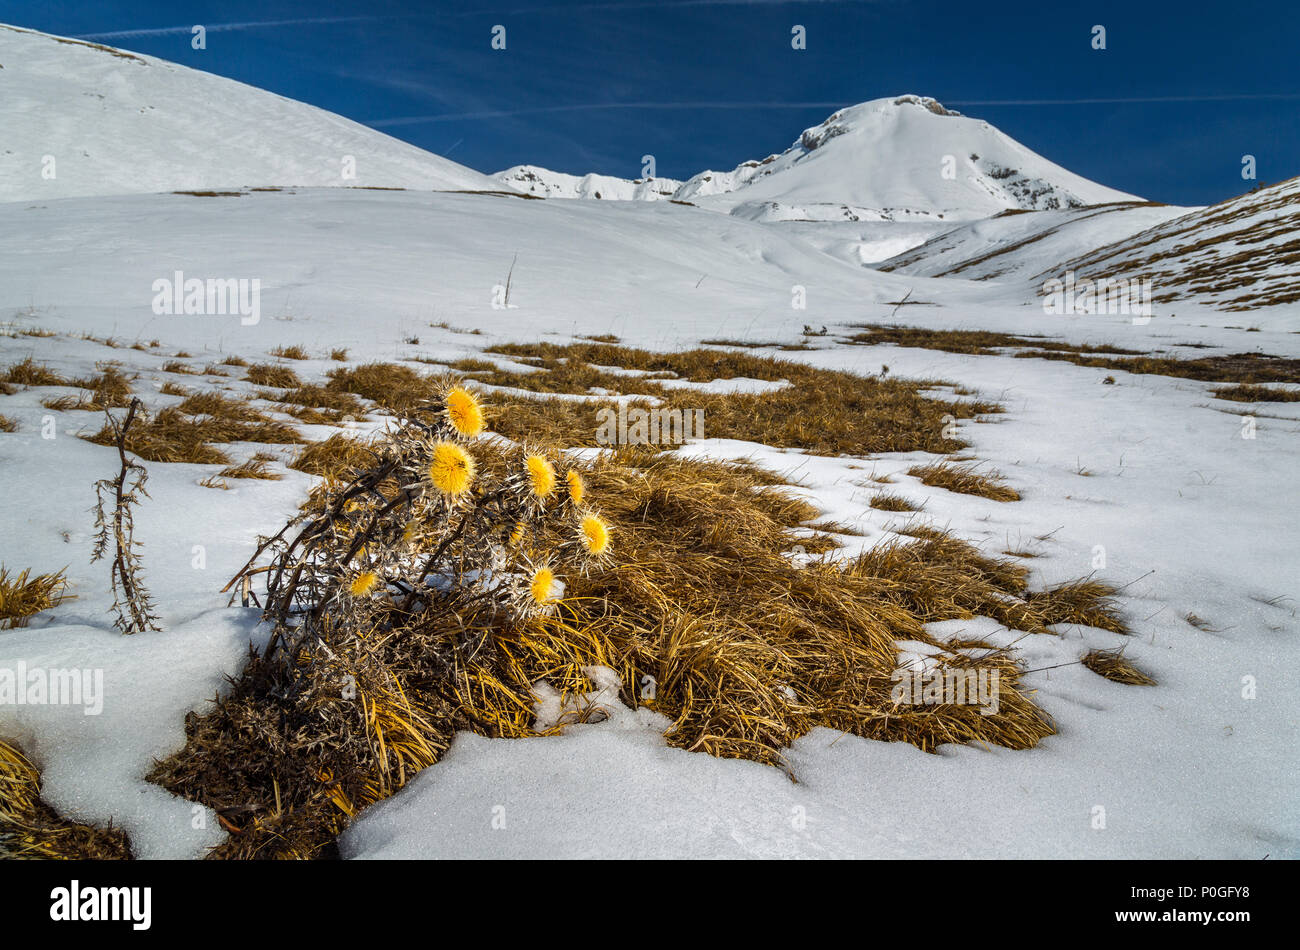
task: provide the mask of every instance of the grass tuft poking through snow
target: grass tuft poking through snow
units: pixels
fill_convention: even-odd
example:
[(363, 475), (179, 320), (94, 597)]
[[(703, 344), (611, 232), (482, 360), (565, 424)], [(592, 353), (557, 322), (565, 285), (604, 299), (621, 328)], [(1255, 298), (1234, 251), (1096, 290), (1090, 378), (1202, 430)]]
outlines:
[[(228, 464), (230, 460), (223, 452), (213, 447), (212, 443), (251, 442), (273, 444), (302, 443), (303, 439), (292, 427), (274, 420), (244, 400), (233, 399), (214, 392), (191, 395), (180, 405), (163, 409), (152, 415), (143, 414), (128, 436), (127, 448), (147, 461), (164, 462), (187, 462), (199, 464)], [(111, 426), (106, 425), (87, 440), (102, 445), (115, 445), (115, 437)]]
[(1020, 494), (1003, 482), (997, 473), (982, 474), (977, 471), (978, 463), (956, 464), (949, 462), (937, 462), (910, 467), (907, 474), (921, 479), (922, 483), (928, 486), (943, 488), (956, 493), (974, 495), (1001, 502), (1020, 500)]
[(1157, 684), (1154, 679), (1140, 670), (1124, 657), (1122, 648), (1111, 650), (1091, 650), (1081, 658), (1082, 665), (1107, 679), (1121, 684), (1150, 686)]
[(0, 565), (0, 629), (18, 628), (25, 626), (32, 615), (58, 605), (66, 599), (65, 590), (66, 583), (63, 571), (30, 577), (30, 570), (25, 570), (16, 575), (12, 575)]
[(287, 389), (301, 385), (301, 381), (295, 372), (288, 367), (269, 364), (256, 364), (249, 367), (246, 377), (247, 381), (256, 385)]

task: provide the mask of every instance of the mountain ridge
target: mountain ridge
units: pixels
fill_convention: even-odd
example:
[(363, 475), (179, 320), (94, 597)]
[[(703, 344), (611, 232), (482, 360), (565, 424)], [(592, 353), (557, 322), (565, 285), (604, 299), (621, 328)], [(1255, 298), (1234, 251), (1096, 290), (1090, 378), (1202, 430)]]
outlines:
[(595, 188), (580, 184), (600, 180), (601, 197), (637, 200), (671, 198), (757, 220), (865, 221), (876, 220), (977, 220), (1007, 210), (1053, 210), (1141, 198), (1089, 181), (1043, 158), (984, 121), (966, 117), (929, 97), (907, 94), (873, 100), (840, 109), (817, 125), (805, 129), (784, 152), (742, 162), (729, 171), (705, 170), (680, 183), (673, 179), (633, 180), (594, 175), (576, 176), (531, 166), (517, 166), (495, 174), (496, 179), (517, 188), (556, 197), (594, 197)]

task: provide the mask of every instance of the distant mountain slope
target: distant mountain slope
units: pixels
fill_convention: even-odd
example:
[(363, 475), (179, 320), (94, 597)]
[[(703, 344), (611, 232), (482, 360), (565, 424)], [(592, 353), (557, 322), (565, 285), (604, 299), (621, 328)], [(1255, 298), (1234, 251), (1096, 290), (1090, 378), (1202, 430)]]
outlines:
[[(876, 220), (975, 220), (1009, 209), (1048, 210), (1139, 199), (1084, 179), (1045, 159), (983, 121), (967, 118), (926, 97), (907, 95), (870, 101), (841, 110), (805, 132), (783, 153), (741, 163), (730, 171), (704, 171), (681, 183), (671, 197), (755, 220), (871, 221)], [(553, 197), (593, 197), (588, 191), (571, 184), (582, 179), (531, 167), (525, 167)], [(628, 180), (605, 178), (601, 197), (661, 197), (660, 189), (638, 194)], [(497, 174), (498, 180), (520, 187), (521, 166)]]
[[(278, 185), (376, 186), (424, 189), (503, 189), (501, 182), (331, 113), (244, 84), (154, 58), (0, 24), (0, 201), (79, 196)], [(348, 155), (355, 164), (355, 178), (343, 177)]]
[(1188, 299), (1233, 312), (1300, 301), (1300, 176), (1184, 215), (1104, 246), (1070, 257), (1037, 276), (1046, 279), (1073, 269), (1080, 280), (1140, 276), (1151, 278), (1153, 298), (1156, 303)]
[(963, 224), (876, 265), (878, 270), (916, 276), (974, 279), (1029, 279), (1066, 257), (1109, 244), (1188, 212), (1187, 208), (1148, 203), (1125, 202), (1055, 211), (1029, 212), (1005, 211), (989, 219)]
[(521, 192), (544, 197), (571, 198), (586, 198), (610, 200), (664, 200), (672, 198), (682, 182), (677, 180), (660, 178), (630, 180), (616, 177), (593, 174), (578, 176), (554, 171), (531, 165), (517, 165), (491, 176)]

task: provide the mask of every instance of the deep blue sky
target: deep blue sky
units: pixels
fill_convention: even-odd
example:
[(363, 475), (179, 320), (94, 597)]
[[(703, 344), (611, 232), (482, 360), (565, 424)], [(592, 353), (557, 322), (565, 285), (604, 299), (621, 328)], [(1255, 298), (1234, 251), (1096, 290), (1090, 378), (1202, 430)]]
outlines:
[[(326, 108), (488, 173), (525, 162), (569, 172), (639, 177), (643, 153), (656, 155), (658, 175), (680, 178), (780, 151), (839, 106), (906, 92), (933, 96), (950, 107), (987, 120), (1034, 150), (1087, 178), (1156, 200), (1182, 204), (1206, 204), (1252, 188), (1241, 176), (1241, 155), (1255, 154), (1261, 183), (1300, 175), (1300, 1), (1234, 0), (1230, 3), (1123, 0), (962, 0), (692, 0), (577, 2), (538, 0), (468, 3), (136, 0), (0, 0), (0, 21), (64, 35), (87, 36), (235, 79)], [(490, 49), (490, 30), (497, 23), (507, 26), (507, 51)], [(191, 25), (208, 26), (207, 50), (191, 50)], [(807, 50), (790, 49), (791, 25), (807, 27)], [(1106, 51), (1089, 46), (1095, 23), (1107, 28)]]

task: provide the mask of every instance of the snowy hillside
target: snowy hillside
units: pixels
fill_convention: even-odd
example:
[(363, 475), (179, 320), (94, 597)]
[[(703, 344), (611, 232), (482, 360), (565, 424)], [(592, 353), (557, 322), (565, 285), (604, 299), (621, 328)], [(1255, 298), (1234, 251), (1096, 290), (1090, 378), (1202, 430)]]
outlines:
[[(744, 162), (730, 171), (703, 171), (678, 186), (671, 197), (755, 220), (875, 221), (973, 220), (1008, 209), (1049, 210), (1137, 198), (1082, 178), (1043, 158), (983, 121), (967, 118), (926, 97), (908, 95), (874, 100), (841, 110), (807, 131), (784, 153)], [(598, 176), (578, 178), (528, 166), (518, 166), (494, 176), (506, 184), (557, 197), (594, 197), (586, 182)], [(599, 186), (603, 198), (660, 197), (660, 189), (639, 191), (632, 181), (602, 178)]]
[(543, 197), (568, 198), (585, 198), (609, 200), (663, 200), (671, 198), (683, 182), (663, 178), (630, 180), (610, 176), (591, 174), (578, 176), (557, 172), (531, 165), (518, 165), (496, 174), (492, 177), (519, 191)]
[(1056, 276), (1067, 270), (1076, 270), (1080, 279), (1097, 279), (1139, 274), (1152, 278), (1154, 297), (1159, 302), (1193, 299), (1227, 310), (1248, 310), (1285, 304), (1295, 305), (1300, 299), (1300, 176), (1169, 220), (1122, 239), (1062, 260), (1046, 276)]
[[(815, 729), (790, 751), (800, 784), (773, 768), (666, 747), (660, 718), (622, 715), (554, 737), (496, 741), (462, 734), (449, 754), (388, 803), (366, 813), (342, 842), (345, 855), (760, 856), (1250, 856), (1294, 854), (1294, 643), (1291, 605), (1269, 606), (1290, 585), (1295, 533), (1275, 529), (1294, 497), (1294, 409), (1261, 421), (1258, 441), (1240, 441), (1238, 417), (1212, 405), (1209, 383), (1115, 372), (1120, 385), (1100, 385), (1108, 369), (887, 346), (840, 346), (830, 336), (809, 351), (780, 354), (813, 365), (951, 381), (1008, 406), (995, 424), (962, 423), (963, 438), (1026, 493), (1009, 506), (928, 487), (907, 473), (924, 452), (843, 459), (714, 438), (681, 450), (717, 458), (752, 458), (796, 477), (826, 517), (856, 527), (848, 553), (894, 539), (911, 517), (869, 507), (865, 476), (878, 473), (925, 508), (925, 519), (996, 552), (1029, 544), (1036, 586), (1087, 574), (1097, 543), (1110, 552), (1106, 576), (1121, 579), (1134, 637), (1077, 627), (1022, 643), (1038, 699), (1063, 727), (1032, 752), (957, 745), (931, 756), (910, 746)], [(302, 345), (310, 359), (285, 361), (306, 381), (373, 360), (452, 362), (500, 342), (614, 333), (632, 345), (675, 350), (715, 335), (795, 340), (802, 322), (886, 321), (906, 287), (931, 306), (904, 309), (901, 318), (934, 328), (956, 325), (1161, 347), (1193, 337), (1231, 353), (1251, 344), (1298, 356), (1295, 318), (1249, 336), (1192, 307), (1139, 328), (1118, 315), (1056, 322), (998, 296), (1001, 284), (884, 275), (829, 259), (776, 228), (667, 204), (528, 201), (499, 196), (321, 189), (227, 197), (141, 195), (0, 206), (0, 313), (14, 335), (0, 338), (0, 365), (31, 358), (65, 377), (84, 376), (110, 358), (135, 377), (133, 388), (155, 410), (181, 402), (161, 386), (256, 396), (223, 359), (266, 361), (277, 346)], [(104, 714), (86, 717), (78, 707), (0, 706), (0, 735), (19, 740), (42, 763), (45, 798), (66, 815), (125, 828), (139, 857), (197, 857), (224, 837), (215, 815), (195, 831), (190, 803), (143, 780), (153, 761), (182, 747), (186, 711), (204, 709), (223, 677), (240, 669), (257, 612), (227, 607), (219, 588), (248, 557), (255, 534), (272, 532), (305, 496), (315, 479), (282, 466), (294, 447), (270, 447), (279, 481), (242, 480), (225, 492), (201, 486), (221, 465), (149, 463), (151, 499), (139, 511), (149, 580), (167, 632), (123, 637), (109, 629), (106, 569), (89, 563), (91, 480), (114, 471), (115, 451), (75, 437), (98, 429), (103, 414), (41, 405), (76, 389), (36, 386), (0, 396), (0, 409), (17, 427), (0, 437), (4, 484), (0, 563), (51, 572), (67, 565), (75, 599), (0, 637), (0, 664), (105, 669)], [(261, 276), (261, 317), (153, 314), (151, 281), (179, 267), (190, 275)], [(1119, 646), (1166, 685), (1152, 692), (1110, 683), (1074, 664), (1084, 646)], [(1252, 704), (1237, 700), (1237, 670), (1276, 670), (1277, 684)], [(937, 625), (949, 632), (1023, 640), (987, 618)], [(491, 286), (503, 279), (517, 247), (512, 309), (492, 309)], [(1105, 801), (1122, 835), (1089, 831), (1088, 808)], [(484, 816), (501, 800), (509, 804), (512, 834), (493, 834)], [(342, 427), (301, 426), (306, 438), (383, 425), (381, 417)], [(809, 287), (808, 310), (791, 311), (789, 287)], [(788, 819), (796, 805), (815, 818), (802, 833)], [(57, 419), (57, 439), (40, 436), (47, 416)]]
[(329, 112), (227, 79), (151, 57), (0, 25), (0, 202), (91, 195), (292, 185), (403, 187), (417, 189), (503, 189), (500, 182)]
[(1082, 249), (1101, 248), (1188, 212), (1188, 208), (1144, 203), (1118, 203), (1052, 211), (1028, 212), (1009, 211), (951, 229), (914, 248), (877, 264), (880, 271), (928, 277), (958, 277), (968, 279), (1029, 279)]

